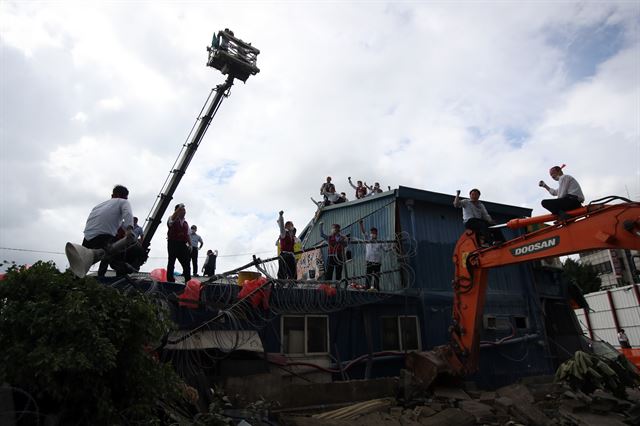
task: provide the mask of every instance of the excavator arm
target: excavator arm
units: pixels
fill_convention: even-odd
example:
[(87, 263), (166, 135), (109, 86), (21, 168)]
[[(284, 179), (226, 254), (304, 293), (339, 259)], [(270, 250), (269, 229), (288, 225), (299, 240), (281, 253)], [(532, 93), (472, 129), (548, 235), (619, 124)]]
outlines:
[[(444, 358), (447, 368), (443, 370), (456, 375), (470, 374), (477, 371), (479, 358), (479, 343), (483, 313), (487, 288), (487, 276), (490, 268), (570, 254), (591, 249), (629, 249), (640, 250), (640, 202), (626, 202), (612, 205), (600, 204), (591, 205), (569, 212), (571, 219), (523, 235), (508, 241), (498, 246), (483, 248), (478, 245), (476, 236), (473, 231), (468, 230), (461, 236), (456, 245), (453, 257), (455, 272), (453, 283), (454, 294), (453, 311), (453, 323), (450, 329), (451, 339), (449, 347), (436, 348), (440, 358)], [(552, 214), (528, 219), (514, 219), (506, 225), (513, 229), (557, 219)]]

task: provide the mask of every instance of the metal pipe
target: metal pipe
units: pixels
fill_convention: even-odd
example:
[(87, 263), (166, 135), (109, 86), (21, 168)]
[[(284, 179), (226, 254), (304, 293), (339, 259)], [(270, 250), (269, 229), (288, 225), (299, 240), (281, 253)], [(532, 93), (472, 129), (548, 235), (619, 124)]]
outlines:
[(482, 348), (500, 346), (517, 343), (521, 342), (535, 339), (539, 337), (539, 334), (535, 333), (537, 334), (527, 335), (520, 337), (510, 339), (494, 343), (484, 343), (479, 346)]
[[(529, 218), (525, 218), (513, 219), (507, 222), (506, 226), (511, 229), (517, 229), (525, 227), (530, 225), (542, 223), (557, 220), (557, 215), (553, 214), (546, 214), (548, 215), (537, 216)], [(588, 211), (587, 207), (582, 207), (577, 209), (573, 210), (567, 212), (568, 215), (574, 217), (583, 215), (587, 213)]]

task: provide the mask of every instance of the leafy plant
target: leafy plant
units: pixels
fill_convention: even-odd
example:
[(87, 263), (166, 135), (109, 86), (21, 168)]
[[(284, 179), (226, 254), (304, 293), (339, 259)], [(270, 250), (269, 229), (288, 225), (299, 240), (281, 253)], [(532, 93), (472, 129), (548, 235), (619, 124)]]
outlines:
[(563, 274), (568, 281), (577, 285), (581, 289), (583, 294), (599, 291), (601, 284), (601, 280), (598, 273), (591, 264), (578, 262), (570, 258), (567, 258), (563, 265)]
[(52, 262), (37, 262), (30, 268), (10, 267), (4, 280), (0, 284), (0, 383), (6, 382), (25, 391), (35, 398), (41, 413), (55, 415), (61, 424), (118, 424), (142, 421), (147, 424), (160, 422), (163, 417), (160, 408), (180, 403), (183, 385), (171, 367), (160, 363), (145, 349), (159, 340), (169, 327), (166, 315), (158, 315), (158, 307), (136, 292), (125, 294), (98, 283), (92, 278), (77, 279), (70, 272), (60, 273)]

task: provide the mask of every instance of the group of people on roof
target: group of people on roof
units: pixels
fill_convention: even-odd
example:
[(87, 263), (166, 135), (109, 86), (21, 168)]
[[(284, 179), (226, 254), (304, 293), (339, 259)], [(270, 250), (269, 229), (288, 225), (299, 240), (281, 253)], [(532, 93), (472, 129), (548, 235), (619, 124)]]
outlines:
[[(334, 204), (340, 204), (349, 201), (345, 192), (337, 193), (335, 186), (332, 182), (331, 176), (328, 176), (320, 188), (320, 193), (323, 197), (323, 201), (317, 201), (311, 197), (311, 200), (319, 207), (328, 206)], [(359, 179), (354, 186), (350, 176), (348, 178), (349, 185), (355, 190), (355, 198), (360, 199), (383, 192), (380, 186), (379, 182), (375, 182), (373, 186), (368, 185)]]
[[(280, 232), (277, 244), (279, 250), (277, 279), (284, 279), (297, 280), (297, 258), (302, 250), (302, 245), (296, 235), (296, 228), (291, 221), (284, 221), (284, 212), (280, 210), (277, 222)], [(350, 234), (343, 234), (339, 224), (332, 224), (330, 234), (325, 234), (323, 222), (319, 222), (320, 236), (327, 242), (327, 258), (324, 276), (319, 278), (331, 281), (341, 281), (343, 276), (343, 267), (346, 261), (350, 259), (350, 253), (347, 249), (351, 238)], [(368, 234), (365, 230), (364, 223), (361, 219), (359, 225), (364, 240), (368, 242), (365, 246), (366, 277), (364, 289), (375, 291), (379, 290), (380, 275), (383, 253), (390, 250), (387, 245), (378, 243), (378, 229), (373, 226)]]

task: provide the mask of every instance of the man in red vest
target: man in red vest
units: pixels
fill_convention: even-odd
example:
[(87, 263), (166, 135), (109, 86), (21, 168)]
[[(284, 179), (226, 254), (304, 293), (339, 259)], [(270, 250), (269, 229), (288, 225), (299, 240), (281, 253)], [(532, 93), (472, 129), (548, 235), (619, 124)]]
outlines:
[(333, 280), (333, 272), (335, 269), (336, 280), (339, 281), (342, 277), (342, 269), (345, 262), (345, 249), (349, 242), (349, 238), (339, 232), (341, 229), (339, 224), (332, 224), (331, 235), (325, 235), (323, 227), (323, 222), (320, 222), (320, 236), (328, 242), (328, 258), (325, 279), (329, 280)]
[(280, 245), (279, 264), (278, 274), (277, 275), (278, 279), (297, 279), (297, 270), (294, 245), (295, 245), (295, 229), (293, 223), (290, 221), (284, 222), (283, 211), (280, 211), (277, 222), (280, 230), (279, 241)]
[(189, 233), (189, 226), (185, 219), (186, 211), (184, 204), (179, 204), (175, 206), (174, 213), (170, 216), (167, 223), (168, 227), (167, 240), (168, 255), (167, 278), (167, 282), (175, 282), (174, 273), (175, 261), (178, 260), (182, 266), (184, 279), (186, 284), (191, 279), (190, 262), (190, 257), (191, 245)]

